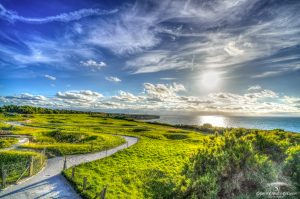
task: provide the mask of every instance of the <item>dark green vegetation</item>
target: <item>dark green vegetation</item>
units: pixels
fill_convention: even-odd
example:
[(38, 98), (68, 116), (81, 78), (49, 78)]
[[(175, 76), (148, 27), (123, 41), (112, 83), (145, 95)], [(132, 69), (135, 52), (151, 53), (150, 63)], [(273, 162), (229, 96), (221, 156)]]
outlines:
[[(112, 118), (98, 114), (37, 114), (27, 115), (17, 114), (15, 115), (2, 115), (1, 119), (8, 121), (23, 121), (26, 126), (13, 127), (8, 124), (2, 124), (0, 128), (6, 132), (11, 132), (17, 134), (25, 134), (33, 136), (31, 144), (24, 146), (24, 148), (41, 150), (46, 147), (49, 155), (55, 155), (84, 153), (113, 147), (124, 142), (121, 138), (111, 134), (128, 135), (138, 137), (140, 141), (134, 146), (103, 159), (75, 167), (75, 177), (71, 179), (72, 169), (65, 170), (64, 174), (84, 198), (94, 198), (108, 183), (107, 198), (197, 198), (201, 199), (212, 198), (226, 198), (246, 199), (255, 198), (256, 191), (268, 191), (268, 183), (283, 182), (289, 185), (288, 191), (299, 191), (300, 163), (300, 134), (284, 132), (280, 130), (267, 131), (257, 130), (215, 128), (208, 125), (200, 127), (177, 126), (139, 122), (124, 118)], [(83, 177), (87, 177), (87, 190), (82, 192)]]
[(221, 137), (220, 135), (212, 136), (206, 144), (207, 147), (200, 149), (186, 164), (183, 171), (184, 177), (177, 191), (178, 198), (201, 198), (205, 199), (216, 198), (255, 198), (255, 193), (259, 191), (263, 192), (267, 191), (266, 184), (274, 182), (283, 182), (290, 185), (289, 191), (296, 192), (296, 187), (299, 186), (299, 178), (296, 178), (297, 174), (299, 177), (299, 167), (300, 149), (299, 151), (300, 136), (295, 134), (273, 131), (268, 132), (255, 130), (251, 131), (240, 129), (236, 129), (231, 131), (225, 132)]
[(96, 117), (100, 115), (104, 117), (107, 117), (119, 119), (135, 119), (140, 120), (151, 119), (155, 119), (159, 118), (159, 116), (153, 115), (130, 114), (110, 113), (95, 112), (85, 111), (68, 110), (64, 109), (52, 109), (39, 107), (27, 106), (7, 105), (8, 106), (4, 106), (0, 107), (0, 113), (4, 113), (7, 116), (14, 116), (18, 114), (85, 114), (96, 115)]

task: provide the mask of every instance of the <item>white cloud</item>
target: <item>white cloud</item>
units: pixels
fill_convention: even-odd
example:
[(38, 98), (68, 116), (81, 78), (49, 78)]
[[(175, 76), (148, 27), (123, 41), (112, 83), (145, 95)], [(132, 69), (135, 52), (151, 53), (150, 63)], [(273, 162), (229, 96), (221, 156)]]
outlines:
[(90, 60), (82, 61), (81, 60), (80, 64), (91, 69), (93, 71), (102, 69), (104, 67), (108, 65), (106, 63), (101, 61), (100, 62), (94, 61), (96, 60), (88, 59)]
[(18, 15), (16, 12), (8, 10), (2, 5), (0, 3), (0, 16), (10, 22), (21, 21), (21, 22), (32, 23), (39, 23), (39, 24), (51, 22), (55, 21), (62, 22), (66, 22), (79, 20), (82, 18), (92, 16), (97, 16), (113, 14), (117, 12), (118, 10), (114, 9), (116, 10), (107, 11), (99, 9), (82, 9), (75, 11), (67, 13), (63, 13), (58, 15), (45, 17), (39, 18), (26, 17)]
[(55, 60), (52, 56), (45, 55), (47, 54), (43, 52), (42, 51), (37, 49), (33, 47), (31, 47), (31, 53), (28, 55), (22, 54), (18, 54), (14, 53), (13, 58), (17, 61), (24, 64), (37, 63), (49, 63), (58, 61), (59, 60)]
[(281, 73), (283, 72), (281, 71), (267, 71), (260, 74), (254, 75), (251, 77), (256, 78), (262, 78), (275, 76), (280, 74)]
[(179, 69), (190, 68), (194, 65), (188, 60), (185, 59), (187, 58), (183, 55), (179, 55), (165, 50), (158, 50), (156, 51), (152, 51), (141, 54), (135, 58), (127, 61), (126, 64), (126, 68), (127, 68), (134, 71), (132, 72), (136, 74), (143, 73), (151, 73), (161, 71), (175, 69)]
[(105, 78), (107, 81), (116, 82), (116, 83), (121, 82), (121, 79), (117, 78), (119, 77), (110, 76), (109, 77), (105, 77)]
[(236, 114), (262, 114), (285, 113), (300, 113), (300, 98), (289, 96), (283, 96), (273, 91), (266, 89), (254, 90), (248, 91), (243, 94), (230, 93), (226, 92), (212, 93), (207, 96), (200, 97), (187, 95), (179, 91), (186, 91), (183, 85), (175, 83), (171, 84), (158, 84), (144, 83), (144, 92), (137, 95), (121, 90), (117, 96), (104, 96), (100, 93), (88, 90), (74, 91), (59, 92), (53, 97), (47, 98), (41, 95), (24, 94), (13, 96), (4, 96), (0, 97), (0, 104), (14, 104), (43, 106), (54, 107), (67, 107), (71, 108), (92, 110), (107, 109), (122, 109), (140, 111), (150, 113), (161, 113), (165, 111), (172, 112), (189, 113), (187, 112), (198, 113), (213, 113)]
[(234, 42), (229, 42), (224, 48), (224, 49), (229, 55), (234, 56), (239, 56), (244, 54), (244, 50), (242, 50), (236, 47), (236, 43)]
[(119, 95), (118, 96), (114, 96), (111, 98), (119, 101), (130, 102), (137, 102), (139, 100), (143, 99), (143, 97), (136, 96), (129, 92), (121, 91), (119, 91)]
[(145, 92), (152, 100), (163, 101), (169, 100), (169, 101), (176, 97), (176, 93), (180, 92), (181, 91), (185, 91), (185, 89), (184, 85), (180, 84), (174, 83), (170, 85), (164, 84), (158, 84), (144, 83), (144, 88)]
[(290, 104), (299, 105), (300, 107), (300, 98), (299, 97), (285, 96), (284, 95), (283, 102)]
[(248, 91), (253, 91), (260, 90), (263, 88), (259, 85), (253, 85), (255, 86), (250, 86), (248, 89)]
[(169, 81), (176, 80), (176, 78), (170, 77), (162, 77), (164, 78), (160, 78), (160, 80)]
[(56, 77), (49, 75), (45, 74), (47, 75), (44, 75), (44, 77), (50, 80), (55, 81), (56, 79)]
[(81, 90), (79, 91), (74, 91), (58, 92), (56, 95), (57, 98), (60, 99), (64, 100), (65, 103), (74, 104), (83, 104), (87, 105), (92, 102), (95, 102), (104, 96), (101, 93), (95, 92), (88, 90)]
[[(299, 41), (300, 37), (298, 33), (299, 21), (295, 20), (294, 12), (288, 12), (292, 8), (287, 4), (280, 9), (272, 8), (276, 15), (272, 18), (260, 20), (260, 22), (247, 24), (244, 20), (248, 19), (251, 13), (257, 5), (258, 0), (244, 0), (240, 1), (213, 1), (202, 3), (198, 1), (165, 1), (160, 3), (156, 2), (153, 4), (159, 8), (147, 13), (142, 12), (144, 7), (139, 4), (135, 5), (135, 9), (139, 9), (139, 12), (133, 12), (137, 18), (142, 17), (142, 19), (148, 18), (149, 26), (144, 27), (151, 31), (151, 37), (156, 36), (161, 33), (176, 39), (172, 42), (164, 38), (164, 43), (163, 48), (152, 50), (147, 49), (145, 53), (142, 53), (126, 62), (127, 67), (135, 73), (150, 73), (167, 70), (221, 68), (224, 70), (229, 70), (236, 67), (242, 67), (252, 62), (259, 60), (262, 62), (269, 59), (280, 50), (299, 45)], [(252, 74), (259, 70), (263, 74), (256, 77), (261, 77), (281, 74), (281, 72), (274, 72), (266, 66), (256, 67), (257, 63), (254, 63), (252, 67)], [(295, 58), (288, 68), (286, 66), (286, 71), (294, 70), (293, 64), (299, 63)], [(172, 21), (173, 25), (163, 25), (165, 21)], [(269, 13), (269, 8), (264, 8), (263, 12)], [(279, 60), (271, 65), (278, 64), (283, 67)], [(181, 24), (189, 24), (192, 26), (185, 26)], [(196, 23), (198, 27), (193, 27)]]

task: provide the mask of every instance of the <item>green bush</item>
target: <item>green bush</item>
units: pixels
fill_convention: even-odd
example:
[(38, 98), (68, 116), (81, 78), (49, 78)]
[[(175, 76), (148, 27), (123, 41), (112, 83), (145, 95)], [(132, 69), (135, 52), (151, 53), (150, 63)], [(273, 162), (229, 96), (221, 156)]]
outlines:
[(232, 198), (241, 194), (245, 194), (262, 189), (264, 184), (265, 183), (275, 179), (275, 169), (267, 156), (257, 154), (250, 143), (240, 138), (236, 138), (235, 135), (229, 133), (225, 133), (224, 137), (218, 137), (213, 140), (210, 147), (199, 150), (198, 153), (193, 156), (183, 171), (185, 178), (179, 188), (179, 195), (185, 198), (197, 198), (201, 199), (210, 198)]
[(188, 138), (190, 136), (188, 136), (184, 134), (164, 134), (165, 137), (172, 140), (180, 140)]
[(289, 176), (292, 181), (293, 184), (296, 188), (299, 193), (300, 193), (300, 146), (296, 146), (291, 148), (287, 151), (288, 157), (285, 162), (285, 172), (287, 176)]
[(78, 143), (82, 141), (82, 140), (86, 138), (86, 135), (81, 133), (65, 132), (64, 132), (60, 130), (56, 130), (49, 133), (48, 136), (53, 138), (58, 142), (74, 143)]

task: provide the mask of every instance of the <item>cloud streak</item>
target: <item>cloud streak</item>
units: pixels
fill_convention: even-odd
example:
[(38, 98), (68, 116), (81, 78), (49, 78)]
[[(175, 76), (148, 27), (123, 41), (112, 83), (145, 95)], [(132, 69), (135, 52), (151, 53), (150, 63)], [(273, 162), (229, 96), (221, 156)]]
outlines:
[(50, 80), (55, 81), (56, 79), (56, 77), (49, 75), (45, 74), (47, 75), (44, 75), (44, 77)]
[(40, 24), (52, 22), (67, 22), (79, 20), (82, 18), (93, 16), (97, 16), (113, 14), (117, 12), (119, 11), (116, 9), (108, 11), (99, 9), (82, 9), (75, 11), (67, 13), (63, 13), (58, 15), (39, 18), (35, 18), (20, 16), (17, 12), (9, 10), (7, 10), (4, 6), (0, 4), (0, 16), (4, 19), (12, 23), (17, 21), (29, 23), (35, 23)]

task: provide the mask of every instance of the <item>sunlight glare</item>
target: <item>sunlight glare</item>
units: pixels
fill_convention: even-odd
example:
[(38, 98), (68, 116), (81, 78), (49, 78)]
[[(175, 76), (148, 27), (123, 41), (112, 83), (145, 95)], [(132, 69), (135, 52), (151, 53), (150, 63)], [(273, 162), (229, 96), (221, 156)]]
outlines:
[(212, 71), (206, 71), (208, 72), (204, 72), (201, 79), (201, 84), (203, 88), (210, 90), (215, 88), (219, 85), (220, 81), (220, 74), (218, 72)]
[(225, 127), (225, 120), (223, 116), (199, 116), (200, 123), (201, 125), (206, 124), (207, 124), (207, 123), (217, 127)]

